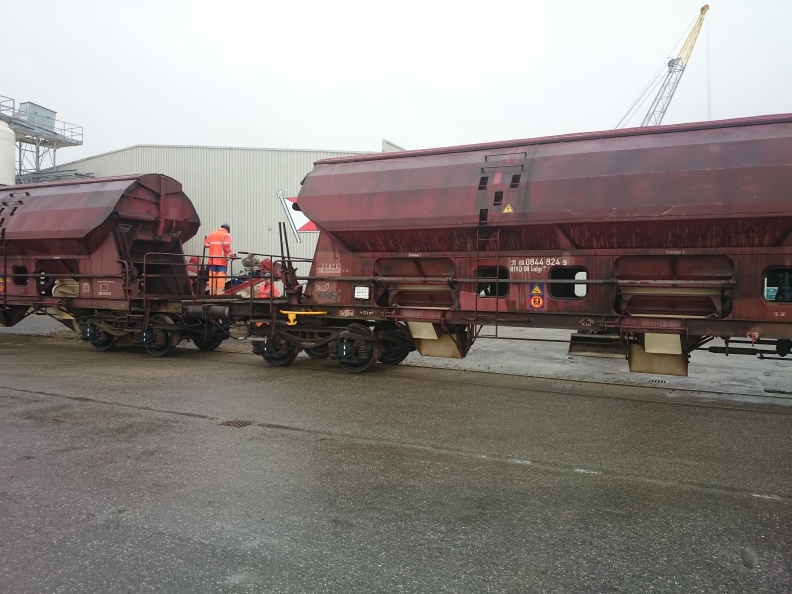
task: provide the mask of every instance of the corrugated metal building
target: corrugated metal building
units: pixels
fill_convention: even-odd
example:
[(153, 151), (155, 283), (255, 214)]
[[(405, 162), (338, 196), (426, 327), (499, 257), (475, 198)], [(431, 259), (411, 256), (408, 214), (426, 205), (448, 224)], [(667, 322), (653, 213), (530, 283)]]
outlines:
[(286, 198), (298, 196), (301, 181), (311, 170), (315, 161), (326, 158), (365, 154), (360, 152), (214, 147), (139, 145), (60, 165), (57, 170), (74, 170), (99, 177), (143, 173), (163, 173), (181, 182), (185, 192), (194, 204), (202, 222), (200, 234), (185, 245), (185, 254), (202, 254), (203, 236), (227, 222), (231, 226), (234, 250), (268, 254), (279, 254), (278, 222), (286, 222), (290, 232), (289, 243), (293, 257), (312, 258), (318, 233), (300, 233), (301, 244), (292, 233), (286, 213), (277, 195), (281, 190)]

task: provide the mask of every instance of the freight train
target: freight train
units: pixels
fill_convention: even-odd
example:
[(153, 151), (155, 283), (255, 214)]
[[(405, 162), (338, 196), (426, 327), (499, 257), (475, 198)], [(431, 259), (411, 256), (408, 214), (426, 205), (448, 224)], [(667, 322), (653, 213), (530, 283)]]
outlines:
[[(622, 351), (632, 371), (686, 375), (690, 354), (720, 337), (726, 346), (709, 349), (729, 353), (757, 352), (757, 345), (770, 345), (781, 358), (792, 350), (792, 114), (701, 123), (588, 133), (418, 151), (381, 154), (318, 161), (303, 182), (296, 206), (321, 230), (312, 262), (297, 262), (288, 256), (288, 242), (275, 263), (285, 291), (278, 299), (207, 298), (184, 284), (179, 272), (180, 242), (195, 233), (193, 216), (176, 215), (152, 202), (151, 221), (124, 217), (121, 213), (143, 215), (131, 207), (115, 207), (103, 234), (115, 251), (100, 262), (117, 265), (115, 289), (126, 291), (122, 302), (89, 305), (84, 299), (100, 299), (91, 262), (98, 257), (86, 243), (68, 271), (53, 261), (65, 258), (73, 247), (53, 244), (46, 259), (31, 260), (31, 241), (39, 231), (35, 221), (12, 227), (7, 209), (41, 189), (18, 187), (0, 193), (7, 216), (0, 210), (0, 245), (6, 289), (0, 298), (5, 323), (43, 305), (71, 316), (84, 337), (104, 345), (118, 335), (134, 337), (156, 355), (185, 336), (212, 348), (228, 335), (243, 336), (271, 366), (291, 365), (301, 350), (314, 358), (332, 357), (347, 371), (362, 372), (378, 362), (397, 365), (416, 349), (424, 356), (464, 357), (485, 328), (522, 327), (570, 329), (587, 342), (609, 342)], [(46, 304), (47, 290), (21, 303), (7, 291), (28, 274), (49, 280), (64, 274), (91, 291)], [(175, 210), (189, 210), (184, 202), (162, 193)], [(48, 190), (54, 194), (70, 187), (62, 184)], [(74, 210), (75, 222), (90, 211)], [(132, 225), (120, 236), (116, 225)], [(297, 274), (302, 266), (311, 268), (305, 277)], [(158, 299), (149, 291), (160, 282)]]

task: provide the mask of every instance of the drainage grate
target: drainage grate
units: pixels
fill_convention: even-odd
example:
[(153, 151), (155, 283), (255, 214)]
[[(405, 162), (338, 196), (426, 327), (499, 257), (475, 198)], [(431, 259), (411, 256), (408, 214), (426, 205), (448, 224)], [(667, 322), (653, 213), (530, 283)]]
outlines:
[(228, 426), (238, 428), (240, 428), (252, 425), (251, 421), (236, 419), (238, 420), (230, 420), (218, 423), (223, 426)]
[(663, 384), (667, 383), (667, 380), (661, 379), (653, 379), (648, 381), (649, 384)]

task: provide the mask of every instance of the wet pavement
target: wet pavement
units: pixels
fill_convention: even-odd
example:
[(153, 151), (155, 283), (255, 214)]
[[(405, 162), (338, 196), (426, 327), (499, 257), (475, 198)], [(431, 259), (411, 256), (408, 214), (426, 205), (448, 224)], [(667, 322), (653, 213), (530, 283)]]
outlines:
[[(171, 358), (157, 359), (134, 347), (101, 354), (83, 342), (40, 328), (0, 335), (0, 590), (22, 592), (792, 592), (792, 402), (788, 363), (695, 353), (689, 378), (628, 375), (625, 361), (567, 356), (562, 343), (480, 341), (467, 359), (448, 369), (430, 368), (426, 360), (360, 375), (348, 374), (331, 362), (301, 358), (290, 368), (273, 369), (254, 356), (225, 345), (214, 354), (181, 347)], [(241, 428), (222, 424), (228, 421), (250, 422)]]

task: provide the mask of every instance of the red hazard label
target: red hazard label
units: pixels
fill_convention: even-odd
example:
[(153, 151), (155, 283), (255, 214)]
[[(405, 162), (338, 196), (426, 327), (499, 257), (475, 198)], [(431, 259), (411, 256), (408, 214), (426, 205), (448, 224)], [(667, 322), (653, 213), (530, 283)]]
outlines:
[(533, 296), (532, 296), (530, 300), (530, 304), (531, 308), (536, 309), (540, 309), (542, 308), (544, 304), (544, 300), (542, 296), (537, 295)]

